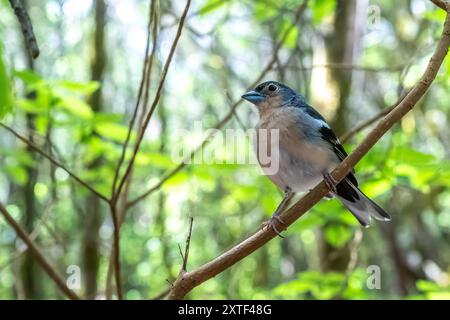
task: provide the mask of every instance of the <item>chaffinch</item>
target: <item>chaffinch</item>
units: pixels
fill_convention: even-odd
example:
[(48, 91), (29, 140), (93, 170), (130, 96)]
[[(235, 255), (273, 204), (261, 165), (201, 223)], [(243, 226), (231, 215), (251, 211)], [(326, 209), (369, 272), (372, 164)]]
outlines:
[(328, 197), (336, 196), (364, 227), (370, 226), (371, 217), (383, 221), (389, 221), (391, 216), (387, 213), (360, 190), (353, 170), (338, 184), (330, 174), (348, 154), (325, 119), (311, 106), (306, 102), (304, 97), (285, 85), (275, 81), (268, 81), (258, 85), (255, 89), (244, 94), (242, 98), (254, 104), (258, 109), (260, 118), (256, 134), (258, 143), (268, 139), (261, 139), (261, 132), (267, 132), (274, 129), (278, 131), (278, 150), (274, 153), (278, 158), (278, 171), (266, 173), (265, 166), (262, 165), (262, 169), (271, 180), (275, 184), (284, 191), (284, 197), (268, 223), (279, 236), (274, 219), (284, 224), (279, 216), (288, 205), (295, 193), (308, 191), (314, 187), (323, 179), (330, 190)]

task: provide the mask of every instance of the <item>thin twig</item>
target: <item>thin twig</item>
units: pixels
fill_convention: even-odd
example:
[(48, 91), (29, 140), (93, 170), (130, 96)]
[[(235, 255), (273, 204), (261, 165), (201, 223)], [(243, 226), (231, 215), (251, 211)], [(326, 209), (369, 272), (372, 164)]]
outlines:
[(409, 92), (409, 90), (408, 90), (399, 98), (395, 104), (387, 108), (385, 108), (378, 113), (372, 117), (363, 122), (346, 133), (340, 137), (341, 142), (344, 143), (351, 139), (352, 137), (358, 133), (374, 123), (381, 118), (386, 115), (399, 105), (400, 103), (406, 96)]
[(33, 150), (41, 155), (50, 161), (51, 163), (65, 171), (70, 176), (81, 185), (83, 186), (101, 199), (106, 202), (109, 202), (109, 199), (91, 186), (86, 182), (79, 177), (61, 163), (46, 152), (41, 149), (34, 144), (26, 138), (21, 135), (13, 129), (3, 123), (0, 123), (0, 126), (7, 130), (27, 145)]
[[(138, 203), (154, 192), (160, 189), (162, 185), (179, 172), (186, 167), (196, 154), (204, 148), (212, 139), (218, 130), (225, 126), (233, 117), (236, 109), (244, 100), (239, 99), (230, 106), (229, 111), (220, 121), (213, 126), (208, 135), (201, 143), (174, 168), (165, 174), (158, 182), (143, 193), (127, 203), (127, 208), (131, 208)], [(299, 21), (307, 7), (308, 0), (305, 0), (296, 12), (293, 24), (287, 29), (273, 50), (272, 56), (265, 67), (254, 81), (247, 89), (251, 89), (259, 83), (273, 67), (276, 61), (276, 57), (286, 39), (295, 26)]]
[(184, 260), (184, 255), (182, 251), (181, 246), (179, 243), (178, 246), (179, 253), (182, 259), (183, 262)]
[[(180, 37), (181, 35), (185, 20), (190, 6), (191, 0), (187, 0), (183, 13), (180, 20), (175, 38), (173, 41), (167, 60), (164, 66), (156, 94), (150, 109), (140, 130), (134, 147), (132, 155), (125, 172), (119, 183), (117, 190), (115, 192), (114, 181), (112, 188), (113, 192), (110, 203), (110, 208), (113, 220), (114, 228), (113, 259), (114, 263), (115, 275), (118, 298), (122, 300), (121, 283), (120, 260), (120, 225), (117, 208), (117, 204), (126, 181), (131, 173), (133, 166), (147, 127), (150, 121), (152, 115), (159, 101), (167, 74)], [(138, 105), (137, 103), (135, 109), (133, 116), (132, 122), (129, 127), (129, 133), (133, 126), (137, 115)], [(150, 75), (147, 69), (144, 73), (143, 78), (147, 85), (149, 84), (147, 80)], [(120, 164), (116, 169), (117, 176), (120, 170)], [(125, 146), (122, 153), (123, 157), (126, 151), (126, 146)], [(151, 24), (153, 14), (151, 14), (149, 25)], [(148, 86), (147, 89), (146, 96), (148, 95)]]
[(22, 33), (24, 37), (27, 48), (30, 56), (35, 59), (39, 56), (40, 52), (34, 32), (32, 24), (29, 16), (27, 12), (23, 6), (20, 0), (8, 0), (21, 26)]
[(193, 217), (190, 217), (189, 222), (189, 230), (188, 235), (186, 239), (185, 250), (184, 255), (182, 254), (180, 246), (180, 253), (182, 257), (183, 261), (181, 271), (182, 272), (184, 273), (187, 272), (187, 264), (189, 255), (190, 243), (192, 234), (193, 224)]
[(149, 100), (150, 86), (150, 80), (152, 76), (152, 72), (155, 58), (156, 51), (158, 47), (158, 41), (159, 31), (158, 27), (159, 23), (158, 16), (158, 12), (156, 9), (157, 0), (152, 0), (151, 20), (152, 22), (152, 42), (153, 44), (149, 59), (149, 64), (147, 73), (147, 78), (146, 89), (144, 97), (144, 101), (139, 121), (138, 126), (139, 124), (139, 130), (142, 130), (146, 113), (147, 115), (147, 108)]
[(117, 295), (119, 300), (123, 299), (121, 279), (120, 253), (120, 226), (118, 220), (117, 208), (114, 203), (110, 203), (110, 209), (112, 217), (113, 223), (113, 248), (112, 252), (114, 271), (116, 286)]
[(25, 230), (17, 223), (7, 210), (5, 206), (0, 202), (0, 211), (10, 226), (14, 229), (16, 233), (25, 243), (28, 247), (29, 252), (30, 252), (52, 280), (53, 280), (58, 287), (69, 299), (76, 300), (80, 299), (77, 294), (67, 287), (66, 283), (63, 277), (59, 275), (55, 269), (47, 260), (42, 253), (40, 249), (29, 236)]
[[(384, 117), (353, 152), (332, 172), (332, 177), (338, 182), (342, 180), (350, 171), (393, 126), (416, 105), (428, 89), (436, 77), (438, 71), (448, 51), (450, 43), (450, 10), (448, 10), (442, 35), (423, 75), (413, 88), (394, 110)], [(168, 296), (169, 299), (183, 299), (187, 293), (204, 282), (222, 272), (258, 249), (278, 235), (270, 228), (265, 228), (259, 230), (218, 257), (194, 270), (186, 273), (177, 279), (172, 287)], [(322, 181), (291, 208), (282, 214), (281, 218), (286, 224), (282, 227), (287, 227), (293, 223), (310, 209), (326, 195), (329, 191), (325, 183)]]
[[(48, 218), (50, 214), (51, 210), (53, 206), (53, 203), (50, 203), (45, 209), (41, 217), (36, 225), (32, 231), (29, 235), (29, 237), (33, 242), (37, 238), (40, 233), (42, 229), (42, 225), (47, 226), (47, 222), (46, 221)], [(17, 259), (24, 253), (28, 250), (28, 248), (25, 244), (25, 246), (17, 248), (17, 249), (8, 260), (2, 265), (0, 265), (0, 273), (5, 268), (11, 264)]]
[(119, 211), (117, 207), (119, 200), (119, 196), (116, 197), (116, 187), (121, 167), (123, 163), (131, 136), (136, 120), (141, 102), (142, 96), (144, 93), (144, 106), (147, 102), (147, 98), (149, 90), (149, 84), (151, 71), (151, 67), (153, 60), (153, 53), (156, 47), (156, 41), (154, 37), (152, 45), (153, 45), (152, 54), (149, 54), (150, 48), (150, 37), (152, 30), (156, 28), (156, 24), (154, 20), (156, 16), (156, 0), (152, 0), (149, 10), (149, 19), (147, 29), (146, 45), (144, 57), (144, 61), (141, 79), (138, 91), (137, 99), (128, 128), (127, 134), (118, 163), (115, 169), (113, 181), (111, 187), (111, 197), (109, 205), (114, 227), (113, 241), (106, 279), (106, 287), (105, 294), (108, 299), (110, 299), (112, 294), (111, 278), (114, 271), (116, 285), (116, 289), (119, 300), (122, 299), (120, 263), (120, 241), (119, 237), (120, 233), (121, 220), (118, 214)]
[(161, 96), (167, 74), (172, 61), (173, 56), (177, 47), (178, 42), (181, 35), (186, 18), (191, 2), (191, 0), (187, 0), (184, 10), (180, 18), (176, 35), (171, 47), (168, 57), (164, 66), (162, 72), (158, 87), (153, 101), (142, 126), (142, 128), (138, 135), (132, 155), (128, 165), (126, 169), (125, 173), (120, 181), (118, 188), (115, 195), (115, 199), (119, 197), (124, 184), (131, 172), (138, 152), (146, 130), (149, 124), (150, 120), (157, 105)]
[[(156, 1), (152, 0), (151, 5), (149, 11), (149, 20), (147, 28), (147, 34), (144, 63), (136, 102), (128, 128), (127, 136), (123, 145), (120, 157), (115, 170), (114, 175), (111, 191), (111, 198), (113, 199), (115, 196), (116, 187), (121, 167), (125, 158), (126, 152), (131, 136), (132, 132), (138, 112), (144, 88), (145, 86), (148, 92), (148, 82), (147, 80), (149, 76), (149, 65), (153, 59), (150, 57), (149, 59), (150, 41), (150, 37), (152, 25), (153, 13), (154, 8)], [(157, 47), (155, 43), (153, 43), (153, 47)]]

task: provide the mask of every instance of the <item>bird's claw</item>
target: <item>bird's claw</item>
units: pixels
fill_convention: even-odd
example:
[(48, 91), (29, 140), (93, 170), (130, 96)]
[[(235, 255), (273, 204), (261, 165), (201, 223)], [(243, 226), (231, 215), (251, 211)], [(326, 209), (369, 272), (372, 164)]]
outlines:
[(331, 192), (336, 194), (337, 192), (336, 185), (338, 184), (336, 180), (334, 179), (332, 175), (328, 173), (323, 173), (324, 181), (327, 186)]
[(280, 231), (277, 229), (275, 219), (279, 224), (283, 225), (287, 225), (286, 224), (278, 215), (273, 215), (271, 218), (271, 219), (264, 223), (263, 228), (268, 228), (270, 227), (279, 237), (284, 238), (284, 236), (282, 236)]

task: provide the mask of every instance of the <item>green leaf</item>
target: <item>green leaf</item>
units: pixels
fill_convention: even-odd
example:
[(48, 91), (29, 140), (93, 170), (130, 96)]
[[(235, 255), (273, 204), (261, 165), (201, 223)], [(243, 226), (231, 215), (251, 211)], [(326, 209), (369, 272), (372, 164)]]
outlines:
[(423, 292), (436, 291), (441, 291), (443, 288), (436, 283), (434, 282), (423, 280), (419, 280), (416, 282), (416, 286), (418, 290)]
[(84, 83), (69, 81), (63, 80), (65, 81), (61, 81), (57, 82), (57, 85), (61, 88), (77, 93), (79, 93), (85, 95), (90, 95), (96, 91), (99, 87), (100, 86), (99, 82), (95, 81), (92, 81)]
[(175, 164), (174, 164), (169, 155), (167, 155), (159, 153), (142, 153), (142, 152), (137, 154), (135, 162), (137, 166), (146, 166), (150, 165), (158, 168), (165, 169), (169, 169), (173, 168)]
[(14, 75), (16, 76), (23, 81), (27, 85), (39, 83), (39, 82), (43, 81), (43, 80), (40, 75), (30, 70), (23, 70), (19, 71), (15, 71)]
[(47, 113), (47, 109), (45, 109), (40, 106), (36, 103), (36, 101), (28, 99), (21, 99), (16, 102), (18, 108), (19, 108), (26, 112), (31, 113), (38, 114)]
[(10, 79), (9, 79), (6, 67), (4, 63), (3, 56), (3, 50), (0, 44), (0, 119), (5, 115), (10, 112), (11, 112), (13, 104), (13, 97), (11, 89)]
[(279, 13), (277, 9), (275, 7), (264, 2), (259, 2), (255, 4), (254, 13), (253, 13), (255, 17), (258, 21), (265, 21), (275, 16)]
[(450, 292), (432, 292), (427, 294), (428, 299), (433, 300), (450, 300)]
[(313, 21), (314, 25), (318, 25), (322, 22), (325, 17), (330, 16), (334, 14), (334, 10), (336, 6), (336, 0), (313, 0), (312, 2), (311, 0), (309, 5), (311, 9)]
[(123, 117), (123, 115), (121, 114), (116, 113), (100, 112), (96, 112), (95, 114), (94, 121), (97, 122), (105, 122), (122, 123)]
[(4, 165), (2, 169), (3, 169), (5, 173), (9, 175), (12, 180), (17, 184), (20, 185), (24, 185), (27, 181), (28, 177), (27, 172), (23, 166), (19, 165)]
[(178, 186), (184, 183), (189, 180), (189, 176), (187, 172), (183, 171), (182, 171), (178, 173), (174, 175), (174, 176), (167, 180), (163, 187), (163, 189), (168, 190), (171, 188)]
[(84, 101), (78, 98), (71, 96), (58, 96), (60, 97), (60, 101), (57, 106), (67, 111), (73, 115), (84, 120), (89, 120), (93, 118), (94, 114), (90, 106)]
[(230, 0), (209, 0), (199, 9), (198, 14), (200, 15), (204, 15), (208, 13), (212, 12), (218, 9), (222, 6), (226, 4)]
[[(112, 140), (120, 143), (124, 142), (127, 136), (128, 132), (128, 127), (121, 124), (114, 123), (108, 122), (101, 122), (95, 124), (95, 130), (102, 136), (108, 138)], [(135, 134), (133, 131), (131, 137), (133, 139), (135, 138)]]
[(446, 13), (445, 11), (440, 9), (441, 8), (437, 8), (433, 10), (427, 10), (424, 15), (424, 18), (441, 23), (442, 23), (445, 21)]

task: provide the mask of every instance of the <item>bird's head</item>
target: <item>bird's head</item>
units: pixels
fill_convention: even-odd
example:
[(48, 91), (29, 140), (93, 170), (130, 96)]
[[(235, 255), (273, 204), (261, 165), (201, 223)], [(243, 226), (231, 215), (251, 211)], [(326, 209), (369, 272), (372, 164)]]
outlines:
[(260, 84), (254, 89), (244, 94), (242, 98), (252, 103), (257, 106), (260, 111), (279, 108), (285, 105), (298, 95), (293, 90), (285, 85), (275, 81), (267, 81)]

